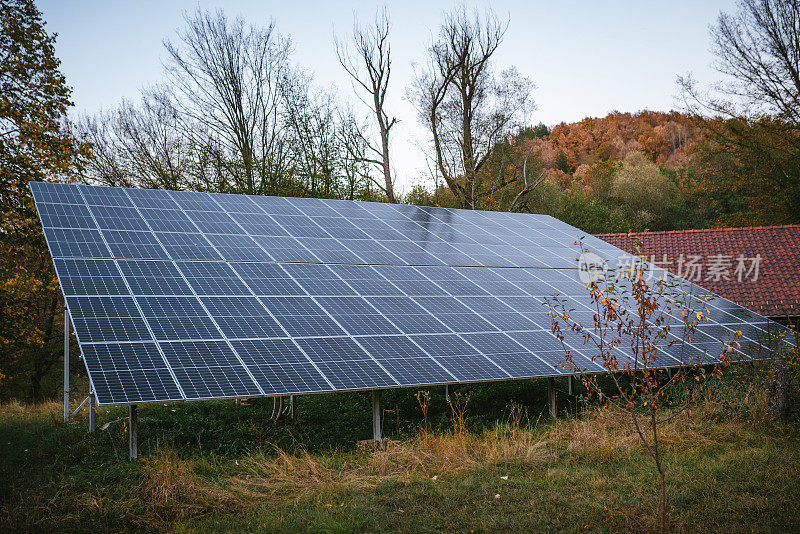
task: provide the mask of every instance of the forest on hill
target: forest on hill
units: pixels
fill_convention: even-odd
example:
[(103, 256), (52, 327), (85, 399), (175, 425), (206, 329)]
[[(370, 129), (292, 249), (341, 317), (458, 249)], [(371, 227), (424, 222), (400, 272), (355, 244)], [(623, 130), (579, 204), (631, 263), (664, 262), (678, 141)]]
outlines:
[[(768, 121), (754, 122), (701, 118), (685, 112), (660, 112), (643, 110), (635, 113), (614, 112), (599, 118), (586, 118), (576, 123), (561, 123), (551, 128), (544, 125), (522, 129), (514, 136), (496, 146), (484, 167), (484, 193), (479, 204), (481, 209), (500, 210), (514, 209), (552, 215), (591, 233), (787, 224), (800, 222), (798, 191), (798, 157), (794, 155), (800, 142), (796, 129), (787, 139), (778, 135), (779, 126)], [(451, 206), (459, 205), (445, 184), (431, 192), (418, 188), (408, 198), (411, 203)], [(512, 206), (516, 195), (525, 188), (519, 177), (526, 162), (529, 183), (538, 184), (526, 196), (525, 202)], [(775, 145), (770, 154), (752, 149)]]

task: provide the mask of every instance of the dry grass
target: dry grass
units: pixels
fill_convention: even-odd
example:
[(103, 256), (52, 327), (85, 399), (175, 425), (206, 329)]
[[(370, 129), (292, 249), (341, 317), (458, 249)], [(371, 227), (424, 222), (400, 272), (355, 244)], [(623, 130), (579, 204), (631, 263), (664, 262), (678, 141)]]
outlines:
[[(469, 528), (477, 516), (488, 531), (492, 526), (563, 528), (579, 517), (624, 530), (644, 529), (641, 517), (649, 515), (649, 490), (652, 477), (641, 444), (627, 415), (610, 409), (590, 409), (575, 417), (564, 417), (544, 425), (524, 422), (524, 412), (512, 405), (508, 419), (481, 431), (463, 431), (458, 423), (448, 432), (430, 432), (424, 427), (401, 441), (387, 441), (382, 448), (295, 454), (276, 448), (230, 457), (181, 455), (174, 448), (161, 446), (143, 456), (138, 465), (116, 464), (116, 472), (109, 480), (128, 481), (104, 486), (73, 480), (68, 470), (47, 482), (55, 490), (44, 496), (36, 486), (1, 507), (0, 512), (14, 518), (0, 524), (37, 530), (53, 527), (55, 523), (111, 526), (126, 523), (143, 530), (164, 530), (229, 522), (234, 531), (252, 517), (290, 530), (314, 523), (324, 529), (362, 520), (366, 507), (376, 515), (363, 523), (369, 529), (402, 525), (393, 506), (396, 494), (405, 499), (403, 517), (413, 525), (438, 525), (427, 511), (411, 511), (419, 501), (432, 510), (444, 499), (438, 513), (453, 513)], [(763, 468), (765, 458), (788, 461), (794, 453), (783, 446), (757, 447), (767, 435), (775, 443), (792, 428), (775, 426), (766, 419), (766, 390), (758, 386), (745, 385), (738, 389), (706, 388), (699, 404), (660, 426), (660, 442), (671, 459), (675, 521), (684, 528), (698, 519), (712, 526), (720, 513), (735, 524), (763, 514), (768, 509), (749, 499), (753, 495), (776, 495), (791, 504), (792, 470), (782, 476), (780, 469), (753, 488), (750, 473)], [(695, 477), (714, 476), (723, 471), (732, 490), (747, 496), (733, 512), (726, 503), (706, 513), (687, 505), (701, 491), (706, 493), (716, 487), (693, 483)], [(58, 422), (62, 408), (57, 402), (31, 406), (8, 402), (2, 406), (5, 419), (37, 420), (43, 429), (54, 429), (66, 436), (70, 428)], [(512, 480), (502, 493), (504, 499), (517, 499), (498, 516), (485, 504), (486, 492), (493, 506), (503, 506), (493, 498), (497, 477), (510, 474)], [(519, 502), (550, 502), (549, 510), (518, 515)], [(123, 450), (127, 445), (122, 427), (97, 448), (102, 449), (113, 443)], [(337, 523), (329, 518), (328, 502), (340, 502)], [(790, 524), (779, 508), (775, 525)], [(604, 499), (609, 509), (596, 509), (597, 499)], [(710, 504), (728, 502), (716, 495)]]
[[(343, 488), (372, 488), (386, 481), (406, 482), (419, 477), (425, 478), (454, 476), (511, 465), (526, 467), (546, 465), (554, 461), (561, 450), (612, 461), (621, 454), (645, 451), (628, 415), (612, 409), (597, 409), (586, 412), (579, 417), (561, 419), (547, 429), (537, 429), (537, 425), (523, 425), (518, 412), (512, 407), (510, 420), (478, 433), (455, 430), (437, 434), (423, 429), (406, 440), (386, 442), (385, 446), (376, 450), (362, 450), (341, 455), (313, 455), (306, 453), (291, 454), (276, 448), (273, 454), (253, 454), (243, 460), (245, 475), (231, 480), (233, 487), (252, 498), (279, 495), (298, 499)], [(703, 394), (703, 400), (690, 410), (659, 424), (659, 438), (663, 449), (678, 449), (702, 447), (736, 437), (749, 422), (763, 424), (766, 419), (766, 394), (752, 390), (735, 398), (737, 405), (733, 406), (724, 393), (710, 389)], [(734, 420), (725, 420), (732, 411), (738, 414)]]
[(236, 479), (234, 484), (249, 496), (281, 495), (299, 498), (330, 491), (339, 487), (372, 488), (383, 482), (392, 481), (408, 482), (417, 477), (436, 478), (493, 469), (500, 465), (513, 464), (523, 466), (541, 465), (555, 458), (554, 452), (548, 449), (536, 429), (501, 422), (497, 427), (478, 434), (465, 432), (434, 433), (423, 430), (405, 441), (387, 441), (384, 446), (373, 451), (358, 451), (342, 456), (329, 455), (291, 454), (277, 448), (275, 456), (260, 454), (249, 456), (243, 463), (248, 475)]
[(174, 521), (187, 519), (215, 511), (224, 510), (233, 511), (247, 509), (247, 503), (230, 490), (202, 479), (196, 474), (194, 461), (179, 458), (173, 449), (166, 447), (159, 447), (156, 453), (144, 458), (142, 462), (143, 481), (135, 492), (135, 498), (146, 505), (150, 518), (155, 518), (157, 523), (162, 526), (172, 525)]

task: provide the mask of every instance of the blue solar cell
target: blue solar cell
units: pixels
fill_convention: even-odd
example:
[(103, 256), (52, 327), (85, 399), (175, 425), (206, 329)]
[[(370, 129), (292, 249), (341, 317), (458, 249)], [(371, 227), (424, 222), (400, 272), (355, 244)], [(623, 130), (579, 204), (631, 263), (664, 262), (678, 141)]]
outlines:
[(222, 335), (196, 298), (184, 296), (144, 296), (136, 298), (156, 340), (188, 340), (221, 339)]
[(224, 341), (195, 341), (193, 342), (161, 342), (160, 346), (176, 376), (187, 399), (201, 399), (227, 397), (243, 397), (261, 395), (260, 391), (234, 353)]
[(437, 334), (435, 335), (421, 335), (410, 337), (441, 365), (460, 381), (478, 381), (490, 379), (496, 379), (509, 378), (509, 374), (490, 361), (462, 339), (455, 335), (449, 334)]
[[(533, 353), (553, 368), (566, 373), (577, 373), (581, 371), (597, 371), (603, 368), (599, 365), (591, 361), (591, 352), (590, 347), (581, 345), (565, 345), (548, 330), (535, 330), (523, 332), (511, 332), (507, 335)], [(570, 363), (567, 357), (568, 351), (572, 359), (571, 364), (573, 368), (570, 368)]]
[(91, 259), (60, 259), (56, 258), (54, 262), (56, 270), (64, 295), (68, 296), (81, 295), (105, 295), (109, 296), (120, 295), (129, 295), (128, 289), (113, 260)]
[(260, 296), (303, 295), (306, 294), (295, 281), (291, 279), (279, 264), (267, 263), (236, 263), (231, 265), (232, 267), (255, 295)]
[(554, 375), (558, 373), (554, 366), (550, 364), (545, 360), (541, 359), (507, 335), (503, 333), (489, 333), (485, 334), (463, 334), (461, 337), (483, 354), (506, 370), (512, 377), (519, 378)]
[(355, 292), (347, 283), (343, 281), (326, 265), (314, 264), (284, 264), (284, 268), (288, 275), (294, 279), (309, 295), (347, 295), (356, 296)]
[(258, 235), (265, 236), (288, 236), (289, 234), (276, 222), (268, 215), (262, 213), (258, 214), (244, 213), (230, 213), (232, 219), (239, 223), (242, 228), (249, 234), (254, 236)]
[(302, 213), (299, 210), (290, 204), (290, 199), (282, 197), (252, 196), (251, 199), (258, 207), (268, 214), (300, 215)]
[(320, 297), (315, 300), (323, 308), (351, 335), (367, 335), (397, 334), (401, 332), (361, 297)]
[(155, 343), (113, 343), (109, 344), (89, 344), (82, 347), (82, 355), (96, 392), (98, 404), (113, 404), (176, 400), (183, 399), (180, 391)]
[(150, 341), (152, 338), (142, 317), (137, 308), (133, 298), (126, 296), (72, 296), (66, 298), (75, 331), (81, 343), (123, 341)]
[(251, 237), (273, 257), (275, 261), (286, 262), (318, 262), (319, 260), (314, 254), (309, 251), (294, 238), (289, 236), (260, 236), (256, 235)]
[(173, 200), (169, 192), (165, 190), (131, 189), (125, 189), (133, 204), (140, 208), (150, 208), (162, 210), (179, 210), (180, 208)]
[(229, 216), (225, 212), (203, 211), (185, 211), (186, 214), (192, 222), (194, 222), (201, 232), (207, 233), (228, 234), (245, 234), (246, 232)]
[(416, 269), (410, 266), (390, 266), (376, 266), (374, 270), (389, 280), (405, 294), (412, 297), (423, 296), (444, 296), (448, 293), (439, 286), (426, 278)]
[(359, 239), (340, 239), (339, 241), (349, 250), (353, 252), (356, 258), (352, 263), (375, 264), (401, 265), (408, 263), (393, 253), (376, 241)]
[(475, 283), (462, 276), (456, 269), (449, 267), (443, 267), (427, 266), (417, 268), (425, 277), (434, 282), (452, 296), (485, 296), (491, 294), (482, 289)]
[(262, 248), (249, 237), (242, 235), (229, 235), (207, 234), (207, 238), (225, 260), (232, 261), (272, 261), (271, 256), (265, 252)]
[(113, 257), (103, 241), (101, 234), (98, 230), (76, 229), (45, 228), (44, 233), (53, 257), (64, 257), (107, 258)]
[(91, 229), (98, 228), (88, 207), (84, 205), (39, 203), (38, 209), (42, 225), (46, 228), (74, 228)]
[(255, 297), (204, 297), (200, 300), (224, 334), (230, 339), (237, 338), (262, 338), (285, 337), (286, 333)]
[(37, 205), (41, 203), (66, 204), (86, 204), (79, 190), (75, 185), (70, 184), (39, 182), (30, 182), (29, 186), (31, 190)]
[(401, 385), (410, 385), (431, 384), (452, 382), (457, 380), (417, 345), (406, 336), (378, 336), (359, 338), (359, 342), (373, 358), (381, 364)]
[(485, 332), (498, 330), (494, 326), (485, 320), (479, 315), (457, 300), (452, 297), (419, 297), (414, 300), (432, 315), (438, 319), (454, 332)]
[(409, 298), (401, 297), (367, 297), (366, 300), (377, 309), (398, 328), (403, 332), (408, 334), (425, 333), (449, 333), (453, 332), (447, 326)]
[(272, 340), (250, 340), (232, 341), (234, 348), (250, 371), (265, 394), (285, 394), (330, 391), (331, 387), (322, 375), (291, 340), (281, 339)]
[(133, 207), (134, 205), (124, 188), (113, 187), (91, 186), (80, 185), (78, 187), (82, 196), (88, 205), (93, 206)]
[(198, 295), (205, 296), (232, 296), (236, 295), (247, 296), (251, 295), (250, 291), (233, 270), (230, 265), (219, 262), (190, 262), (177, 262), (176, 264), (191, 286)]
[(359, 389), (395, 386), (399, 384), (350, 338), (341, 338), (330, 337), (326, 338), (314, 338), (297, 340), (298, 344), (337, 389)]
[(203, 234), (195, 233), (187, 233), (155, 232), (156, 236), (171, 259), (180, 260), (219, 260), (223, 259)]
[(186, 211), (224, 212), (225, 210), (214, 200), (210, 194), (206, 193), (200, 193), (184, 191), (171, 191), (170, 194), (177, 205), (182, 209)]
[(403, 294), (397, 287), (388, 280), (381, 276), (372, 266), (366, 265), (331, 265), (330, 268), (335, 274), (346, 282), (358, 294), (362, 296), (402, 296)]
[(92, 206), (91, 210), (98, 227), (102, 229), (121, 230), (129, 230), (148, 231), (149, 227), (136, 208), (131, 207), (109, 206)]
[(267, 297), (260, 299), (278, 321), (290, 335), (295, 337), (312, 336), (328, 336), (345, 335), (344, 331), (309, 297)]
[(313, 220), (329, 234), (334, 237), (340, 239), (356, 239), (354, 240), (371, 239), (368, 235), (360, 230), (353, 224), (341, 217), (314, 217)]
[(199, 231), (196, 225), (183, 212), (176, 209), (140, 209), (139, 212), (154, 232), (188, 232), (193, 233)]
[(192, 295), (191, 289), (173, 263), (164, 261), (142, 260), (119, 260), (118, 264), (128, 284), (133, 295)]
[(360, 263), (362, 259), (342, 244), (339, 240), (331, 238), (320, 238), (298, 237), (297, 240), (316, 257), (318, 261), (326, 263)]
[(263, 214), (262, 210), (255, 202), (252, 197), (245, 195), (222, 194), (213, 193), (209, 195), (221, 208), (231, 214)]
[(115, 258), (138, 259), (168, 259), (168, 255), (155, 236), (152, 232), (107, 230), (102, 230), (102, 235)]

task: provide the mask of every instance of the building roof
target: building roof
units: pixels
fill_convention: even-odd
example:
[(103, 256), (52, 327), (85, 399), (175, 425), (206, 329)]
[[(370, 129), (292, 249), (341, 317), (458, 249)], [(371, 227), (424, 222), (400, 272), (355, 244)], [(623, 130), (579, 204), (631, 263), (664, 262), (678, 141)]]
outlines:
[(636, 253), (636, 244), (640, 243), (640, 254), (655, 263), (759, 314), (772, 317), (800, 316), (800, 225), (728, 228), (622, 234), (600, 234), (596, 236), (630, 253)]

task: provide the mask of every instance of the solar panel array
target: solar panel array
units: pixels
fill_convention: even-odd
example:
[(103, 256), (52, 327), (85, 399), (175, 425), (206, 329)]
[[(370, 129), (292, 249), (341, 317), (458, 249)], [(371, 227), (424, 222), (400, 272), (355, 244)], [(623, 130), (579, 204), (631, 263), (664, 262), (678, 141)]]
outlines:
[[(270, 197), (101, 187), (69, 184), (31, 183), (34, 198), (97, 401), (103, 405), (365, 389), (531, 377), (603, 371), (575, 335), (565, 340), (578, 368), (563, 369), (565, 346), (553, 334), (544, 299), (558, 293), (579, 320), (592, 323), (586, 287), (577, 277), (574, 242), (582, 237), (592, 251), (613, 261), (623, 252), (550, 216), (319, 199)], [(722, 298), (709, 302), (717, 322), (702, 325), (684, 354), (665, 348), (660, 355), (664, 366), (677, 366), (688, 357), (713, 359), (721, 350), (719, 340), (741, 329), (744, 341), (759, 343), (771, 328), (769, 322)]]

